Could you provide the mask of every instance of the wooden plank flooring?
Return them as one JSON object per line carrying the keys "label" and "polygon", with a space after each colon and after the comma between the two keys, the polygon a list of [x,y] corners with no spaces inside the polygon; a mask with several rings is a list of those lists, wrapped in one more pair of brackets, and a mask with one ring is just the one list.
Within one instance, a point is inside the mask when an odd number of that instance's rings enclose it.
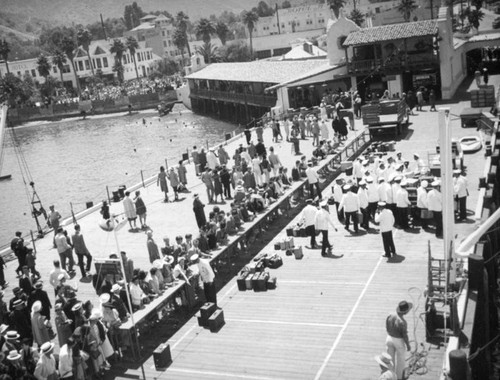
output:
{"label": "wooden plank flooring", "polygon": [[[427,246],[429,241],[433,257],[442,257],[443,243],[432,234],[418,230],[412,233],[396,230],[394,237],[399,260],[388,261],[380,256],[383,252],[381,235],[375,230],[354,236],[337,223],[338,232],[330,232],[329,237],[334,246],[333,254],[338,258],[321,258],[319,250],[305,249],[309,238],[295,238],[295,243],[304,247],[304,259],[298,260],[281,252],[284,262],[283,267],[271,271],[278,279],[278,289],[260,293],[251,291],[239,292],[234,279],[219,292],[219,303],[224,311],[226,324],[217,334],[197,326],[196,320],[189,321],[169,342],[172,348],[173,364],[165,371],[156,371],[151,357],[144,362],[147,379],[355,379],[360,380],[377,378],[379,369],[372,356],[385,351],[385,318],[403,298],[415,304],[414,308],[407,316],[412,347],[423,344],[427,352],[425,374],[411,377],[425,380],[439,378],[445,349],[425,342],[424,307],[425,298],[423,293],[427,283]],[[398,141],[396,149],[403,151],[403,157],[410,158],[415,151],[425,158],[427,151],[433,151],[437,140],[437,113],[422,113],[412,119],[410,130],[411,139]],[[477,191],[473,183],[482,171],[482,155],[466,157],[471,194],[468,200],[468,208],[473,211],[477,198]],[[459,241],[474,229],[474,220],[455,226]],[[274,252],[274,243],[286,237],[284,229],[263,251]],[[459,121],[453,121],[453,135],[459,137],[467,133],[459,128]],[[463,103],[451,105],[455,115]],[[128,371],[126,375],[139,376],[141,371]]]}

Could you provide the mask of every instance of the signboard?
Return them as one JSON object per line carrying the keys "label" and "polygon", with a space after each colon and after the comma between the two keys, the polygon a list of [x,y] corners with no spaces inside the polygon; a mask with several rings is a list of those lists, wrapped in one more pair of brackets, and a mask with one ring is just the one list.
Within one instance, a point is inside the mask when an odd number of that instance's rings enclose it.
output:
{"label": "signboard", "polygon": [[428,74],[421,74],[413,75],[413,88],[417,88],[421,86],[427,87],[425,86],[432,86],[436,85],[437,82],[435,73],[432,73]]}

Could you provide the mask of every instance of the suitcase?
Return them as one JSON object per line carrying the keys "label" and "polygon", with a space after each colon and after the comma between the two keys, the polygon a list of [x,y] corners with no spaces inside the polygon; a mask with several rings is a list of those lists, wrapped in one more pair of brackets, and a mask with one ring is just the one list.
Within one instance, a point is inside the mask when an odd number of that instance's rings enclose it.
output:
{"label": "suitcase", "polygon": [[237,284],[239,291],[245,291],[246,289],[246,287],[245,280],[248,274],[247,272],[244,272],[240,274],[237,279]]}
{"label": "suitcase", "polygon": [[292,228],[288,228],[290,229],[286,229],[286,232],[287,236],[294,236],[294,229]]}
{"label": "suitcase", "polygon": [[256,283],[256,287],[254,287],[254,291],[258,292],[263,291],[267,291],[266,283],[269,277],[269,273],[267,272],[262,272],[257,279]]}
{"label": "suitcase", "polygon": [[269,277],[266,282],[266,287],[268,290],[272,290],[276,289],[277,283],[277,278],[273,276],[274,277]]}
{"label": "suitcase", "polygon": [[245,285],[247,290],[252,290],[252,282],[253,274],[249,273],[248,273],[246,278],[245,279]]}
{"label": "suitcase", "polygon": [[298,231],[298,236],[301,237],[307,237],[305,228],[301,227]]}
{"label": "suitcase", "polygon": [[281,250],[281,243],[275,243],[274,245],[274,249],[277,250]]}
{"label": "suitcase", "polygon": [[272,269],[276,269],[282,266],[283,264],[283,262],[281,256],[277,255],[273,255],[269,260],[268,267]]}
{"label": "suitcase", "polygon": [[215,304],[213,303],[208,302],[204,304],[200,309],[201,318],[204,320],[208,320],[217,308]]}
{"label": "suitcase", "polygon": [[259,277],[260,277],[260,273],[255,273],[254,275],[253,273],[252,280],[252,289],[255,290],[256,290],[257,286],[257,282]]}
{"label": "suitcase", "polygon": [[257,273],[262,272],[265,268],[263,260],[262,260],[258,262],[257,263],[257,264],[255,268],[255,272]]}
{"label": "suitcase", "polygon": [[285,239],[285,249],[292,249],[294,246],[294,241],[293,237],[288,237],[290,238]]}
{"label": "suitcase", "polygon": [[203,319],[200,314],[197,313],[196,316],[198,321],[198,325],[201,327],[208,327],[208,319]]}
{"label": "suitcase", "polygon": [[286,245],[285,241],[281,241],[283,242],[280,242],[280,249],[282,250],[286,250]]}
{"label": "suitcase", "polygon": [[163,343],[158,346],[153,353],[155,367],[157,371],[165,369],[172,363],[172,360],[170,348],[169,344],[165,343]]}
{"label": "suitcase", "polygon": [[287,249],[285,253],[287,257],[288,256],[291,256],[293,254],[292,249]]}
{"label": "suitcase", "polygon": [[221,309],[217,309],[208,320],[209,328],[212,333],[215,333],[219,331],[225,323],[224,318],[223,310]]}
{"label": "suitcase", "polygon": [[299,260],[303,258],[303,255],[302,246],[300,246],[298,247],[293,249],[292,251],[295,256],[295,259]]}

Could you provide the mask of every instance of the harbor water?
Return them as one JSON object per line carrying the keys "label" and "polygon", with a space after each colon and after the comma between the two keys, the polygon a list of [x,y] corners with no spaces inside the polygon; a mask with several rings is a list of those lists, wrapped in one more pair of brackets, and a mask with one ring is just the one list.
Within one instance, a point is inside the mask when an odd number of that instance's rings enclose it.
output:
{"label": "harbor water", "polygon": [[[28,124],[6,131],[5,154],[1,175],[11,174],[13,179],[0,182],[0,247],[7,246],[17,230],[27,233],[31,230],[36,233],[36,224],[31,215],[32,189],[28,182],[33,181],[43,206],[48,211],[50,205],[54,205],[64,218],[71,217],[71,204],[75,213],[85,209],[87,202],[97,203],[107,198],[106,185],[110,193],[117,190],[120,185],[130,186],[141,182],[141,172],[145,180],[158,172],[160,166],[173,166],[195,145],[200,149],[223,142],[227,134],[239,131],[237,126],[195,114],[180,105],[176,105],[172,113],[160,118],[152,111],[129,115],[109,115],[52,122],[37,122]],[[42,218],[42,227],[47,227]],[[16,152],[16,144],[21,153]]]}

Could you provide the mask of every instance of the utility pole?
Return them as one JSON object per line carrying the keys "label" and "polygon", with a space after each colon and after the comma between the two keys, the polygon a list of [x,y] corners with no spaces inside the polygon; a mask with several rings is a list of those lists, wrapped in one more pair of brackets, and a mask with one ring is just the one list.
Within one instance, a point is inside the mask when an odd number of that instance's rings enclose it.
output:
{"label": "utility pole", "polygon": [[101,12],[100,16],[101,24],[104,35],[104,39],[107,40],[107,36],[105,27],[102,14]]}

